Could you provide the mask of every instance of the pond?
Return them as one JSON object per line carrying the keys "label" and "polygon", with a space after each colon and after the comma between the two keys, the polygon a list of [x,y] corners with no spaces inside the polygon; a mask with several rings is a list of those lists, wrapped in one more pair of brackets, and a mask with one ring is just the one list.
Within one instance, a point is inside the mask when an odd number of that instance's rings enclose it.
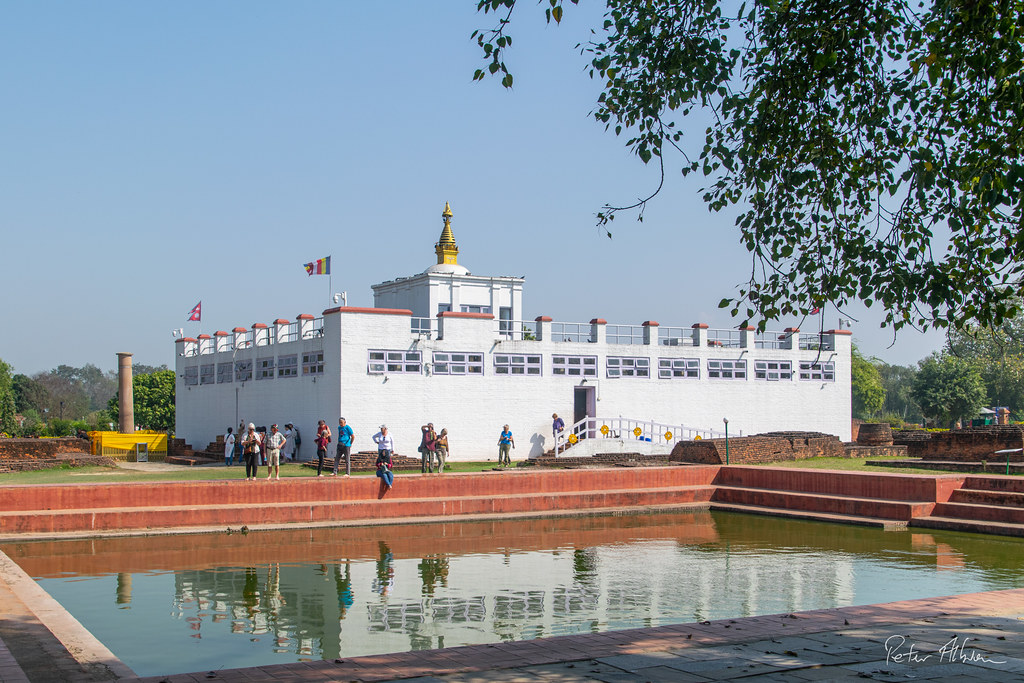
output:
{"label": "pond", "polygon": [[703,510],[681,513],[312,529],[225,534],[98,539],[7,544],[1,548],[137,674],[147,676],[524,639],[937,596],[1024,586],[1024,540],[947,532],[891,531]]}

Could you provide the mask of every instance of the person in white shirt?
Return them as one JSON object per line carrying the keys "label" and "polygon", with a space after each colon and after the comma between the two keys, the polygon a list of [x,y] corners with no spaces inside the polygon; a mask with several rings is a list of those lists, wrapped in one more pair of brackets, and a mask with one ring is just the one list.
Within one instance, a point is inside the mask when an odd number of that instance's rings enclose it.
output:
{"label": "person in white shirt", "polygon": [[282,454],[286,461],[294,461],[294,435],[292,423],[285,423],[285,431],[283,432],[286,442],[282,450]]}
{"label": "person in white shirt", "polygon": [[233,460],[235,444],[235,438],[233,432],[233,428],[229,427],[224,438],[224,449],[225,465],[230,467],[233,463]]}
{"label": "person in white shirt", "polygon": [[278,425],[274,423],[271,427],[271,433],[266,438],[268,470],[267,480],[271,479],[273,473],[275,481],[280,479],[280,459],[281,449],[286,445],[287,441],[284,435],[278,431]]}

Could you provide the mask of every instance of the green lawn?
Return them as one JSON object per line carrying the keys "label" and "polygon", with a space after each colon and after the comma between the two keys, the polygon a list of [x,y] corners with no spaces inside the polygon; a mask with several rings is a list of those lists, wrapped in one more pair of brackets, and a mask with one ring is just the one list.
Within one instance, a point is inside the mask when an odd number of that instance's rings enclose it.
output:
{"label": "green lawn", "polygon": [[[0,475],[0,484],[45,484],[99,482],[165,481],[199,481],[244,479],[244,466],[235,465],[231,467],[217,466],[208,466],[189,468],[177,468],[171,471],[151,472],[94,466],[77,468],[65,467],[26,472],[18,472]],[[446,465],[446,472],[476,472],[495,468],[496,462],[457,462]],[[281,478],[306,477],[315,477],[315,470],[298,464],[288,464],[281,467]],[[375,476],[373,471],[353,472],[353,476]],[[268,468],[260,467],[258,476],[266,477]],[[397,475],[401,476],[410,470],[398,470]]]}
{"label": "green lawn", "polygon": [[906,460],[906,456],[889,456],[887,457],[855,458],[816,458],[793,461],[784,461],[772,463],[763,463],[764,466],[815,469],[827,469],[884,473],[942,474],[946,471],[907,467],[883,467],[867,465],[868,461],[881,461]]}

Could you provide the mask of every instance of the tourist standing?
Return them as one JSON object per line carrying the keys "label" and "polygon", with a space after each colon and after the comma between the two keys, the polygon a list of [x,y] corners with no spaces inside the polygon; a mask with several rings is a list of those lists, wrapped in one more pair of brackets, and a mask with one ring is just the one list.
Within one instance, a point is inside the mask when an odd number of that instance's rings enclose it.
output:
{"label": "tourist standing", "polygon": [[433,472],[433,461],[435,453],[436,443],[437,436],[432,423],[429,423],[421,427],[422,438],[419,448],[421,455],[421,473]]}
{"label": "tourist standing", "polygon": [[564,421],[555,412],[552,416],[553,421],[552,425],[552,429],[555,453],[558,453],[559,435],[564,429]]}
{"label": "tourist standing", "polygon": [[243,441],[243,455],[246,471],[246,480],[254,480],[257,472],[257,465],[260,452],[260,441],[255,429],[255,425],[250,423],[245,437]]}
{"label": "tourist standing", "polygon": [[350,460],[351,448],[353,443],[354,433],[344,417],[339,417],[339,425],[338,442],[333,469],[332,476],[337,476],[340,460],[344,455],[345,461],[345,476],[350,477]]}
{"label": "tourist standing", "polygon": [[257,463],[262,466],[267,466],[266,453],[266,426],[261,426],[256,429],[256,431],[260,444],[260,456]]}
{"label": "tourist standing", "polygon": [[286,461],[292,461],[294,458],[294,434],[292,430],[292,423],[286,423],[284,432],[283,432],[286,442],[282,450],[282,455]]}
{"label": "tourist standing", "polygon": [[514,439],[508,424],[505,424],[498,440],[499,452],[499,457],[498,462],[499,466],[511,464],[510,453],[510,449],[514,447]]}
{"label": "tourist standing", "polygon": [[375,464],[376,468],[376,476],[382,479],[389,490],[392,488],[394,480],[392,455],[394,449],[393,440],[389,433],[386,425],[381,425],[380,431],[374,435],[373,440],[378,445],[378,456]]}
{"label": "tourist standing", "polygon": [[224,447],[225,465],[230,467],[233,463],[233,459],[235,446],[235,438],[233,432],[233,428],[229,427],[224,438]]}
{"label": "tourist standing", "polygon": [[317,474],[318,477],[322,476],[322,472],[327,451],[328,446],[331,441],[331,431],[322,418],[318,422],[316,442],[317,448],[318,465]]}
{"label": "tourist standing", "polygon": [[292,424],[293,435],[292,439],[293,447],[293,457],[296,462],[300,462],[301,435],[298,427]]}
{"label": "tourist standing", "polygon": [[435,443],[435,450],[437,462],[437,473],[442,473],[447,460],[449,447],[448,442],[448,431],[446,428],[442,428]]}
{"label": "tourist standing", "polygon": [[267,480],[271,480],[273,473],[275,481],[280,479],[280,464],[281,450],[287,442],[286,438],[282,433],[278,431],[278,425],[274,423],[271,427],[271,432],[266,441],[267,449],[268,473]]}

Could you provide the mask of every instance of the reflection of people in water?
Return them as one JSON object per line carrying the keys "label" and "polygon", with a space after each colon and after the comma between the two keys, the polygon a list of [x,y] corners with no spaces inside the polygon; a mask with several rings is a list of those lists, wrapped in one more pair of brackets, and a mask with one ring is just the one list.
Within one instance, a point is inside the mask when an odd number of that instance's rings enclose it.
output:
{"label": "reflection of people in water", "polygon": [[354,603],[354,599],[351,586],[350,562],[347,559],[344,564],[344,578],[342,575],[340,563],[334,566],[334,574],[338,597],[339,612],[340,618],[344,618],[347,611]]}
{"label": "reflection of people in water", "polygon": [[449,561],[446,556],[438,555],[430,555],[422,559],[418,566],[422,583],[422,594],[432,596],[438,583],[447,588],[447,580],[449,568]]}
{"label": "reflection of people in water", "polygon": [[379,558],[376,562],[376,576],[373,586],[373,590],[379,593],[382,597],[386,597],[389,593],[394,584],[394,570],[392,566],[393,556],[387,544],[383,541],[379,541]]}
{"label": "reflection of people in water", "polygon": [[251,620],[256,616],[259,599],[259,581],[257,572],[255,567],[247,567],[245,571],[245,576],[242,594],[242,603],[245,607]]}

